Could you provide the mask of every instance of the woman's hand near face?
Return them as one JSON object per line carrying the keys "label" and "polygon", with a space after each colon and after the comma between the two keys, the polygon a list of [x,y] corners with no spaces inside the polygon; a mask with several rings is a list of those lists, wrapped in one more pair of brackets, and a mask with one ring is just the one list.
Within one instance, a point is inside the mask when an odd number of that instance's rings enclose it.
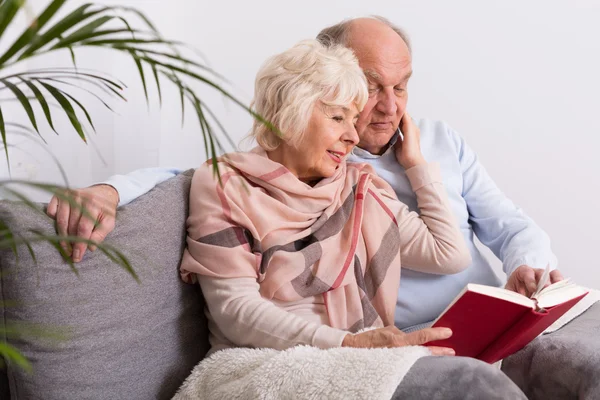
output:
{"label": "woman's hand near face", "polygon": [[395,145],[395,154],[398,161],[405,169],[408,169],[418,165],[425,164],[426,161],[422,154],[420,144],[420,130],[407,112],[405,112],[400,122],[400,129],[404,137],[403,140],[398,140]]}
{"label": "woman's hand near face", "polygon": [[[429,342],[446,339],[452,336],[452,331],[447,328],[427,328],[410,333],[405,333],[394,326],[388,326],[384,328],[375,329],[356,334],[347,334],[342,343],[342,347],[365,348],[391,348],[418,345],[423,345]],[[433,355],[442,355],[451,356],[455,354],[454,349],[432,346],[427,346]]]}

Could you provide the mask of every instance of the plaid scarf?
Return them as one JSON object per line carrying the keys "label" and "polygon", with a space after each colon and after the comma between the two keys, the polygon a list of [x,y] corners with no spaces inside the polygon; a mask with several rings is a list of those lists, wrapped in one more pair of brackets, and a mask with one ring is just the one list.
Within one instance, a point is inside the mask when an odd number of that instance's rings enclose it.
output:
{"label": "plaid scarf", "polygon": [[197,274],[220,278],[254,277],[259,282],[262,298],[287,302],[322,294],[332,327],[355,332],[367,327],[380,327],[392,324],[400,276],[399,233],[395,214],[387,205],[397,201],[391,187],[374,173],[368,164],[341,164],[332,177],[324,179],[312,187],[301,181],[282,165],[270,160],[263,149],[256,148],[250,152],[233,153],[219,159],[221,184],[214,176],[209,162],[195,172],[190,193],[187,247],[181,265],[182,278],[187,282],[194,282]]}

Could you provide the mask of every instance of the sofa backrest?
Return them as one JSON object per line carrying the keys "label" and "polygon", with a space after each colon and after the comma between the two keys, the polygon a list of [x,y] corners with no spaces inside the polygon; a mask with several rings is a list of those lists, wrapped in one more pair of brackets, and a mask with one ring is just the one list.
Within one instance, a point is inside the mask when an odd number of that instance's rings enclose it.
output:
{"label": "sofa backrest", "polygon": [[[19,248],[19,263],[10,250],[0,250],[0,329],[0,341],[5,340],[18,349],[30,360],[34,371],[30,374],[13,364],[7,363],[4,379],[0,376],[0,389],[3,381],[9,385],[10,396],[0,398],[57,400],[72,399],[169,399],[208,350],[208,329],[203,310],[204,303],[198,286],[183,284],[179,278],[178,268],[185,243],[185,224],[192,170],[165,182],[130,204],[119,209],[116,227],[104,243],[120,249],[128,258],[141,280],[139,284],[125,271],[111,262],[101,251],[87,252],[83,261],[77,264],[78,275],[63,261],[55,248],[44,242],[34,245],[37,264],[23,246]],[[0,218],[19,234],[31,236],[31,229],[49,234],[54,232],[54,221],[20,203],[1,201]],[[5,335],[13,327],[18,328],[18,335]]]}

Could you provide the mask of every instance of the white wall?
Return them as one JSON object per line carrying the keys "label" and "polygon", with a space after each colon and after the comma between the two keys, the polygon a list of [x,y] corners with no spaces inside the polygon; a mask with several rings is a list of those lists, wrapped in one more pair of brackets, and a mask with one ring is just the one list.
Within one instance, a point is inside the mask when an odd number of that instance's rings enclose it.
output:
{"label": "white wall", "polygon": [[[446,120],[466,138],[499,186],[549,233],[562,270],[581,283],[600,288],[596,251],[599,239],[600,213],[597,206],[600,189],[597,176],[600,170],[596,155],[600,144],[600,122],[598,118],[600,86],[600,1],[590,0],[481,2],[473,0],[435,1],[360,0],[287,2],[283,1],[222,2],[189,0],[131,0],[105,3],[133,5],[145,11],[166,36],[186,41],[202,51],[215,69],[231,80],[241,98],[249,102],[252,94],[254,75],[265,58],[290,46],[301,39],[315,36],[321,28],[347,17],[375,14],[384,15],[406,29],[411,35],[414,51],[414,77],[410,85],[409,109],[414,116]],[[120,116],[113,116],[100,110],[99,131],[93,140],[108,163],[103,164],[92,148],[72,140],[75,134],[70,130],[57,139],[46,132],[50,145],[68,171],[71,185],[86,185],[115,173],[124,173],[143,166],[197,167],[205,158],[201,138],[193,114],[187,113],[185,128],[181,129],[176,92],[167,90],[165,103],[160,114],[156,101],[147,110],[132,61],[106,54],[89,54],[83,62],[89,66],[106,70],[129,83],[129,104],[117,104]],[[234,105],[223,101],[216,95],[203,91],[233,137],[238,140],[247,134],[251,119]],[[37,166],[32,166],[31,158],[15,157],[14,175],[58,182],[59,174],[41,154],[36,154]],[[37,9],[46,2],[37,0],[31,3]]]}

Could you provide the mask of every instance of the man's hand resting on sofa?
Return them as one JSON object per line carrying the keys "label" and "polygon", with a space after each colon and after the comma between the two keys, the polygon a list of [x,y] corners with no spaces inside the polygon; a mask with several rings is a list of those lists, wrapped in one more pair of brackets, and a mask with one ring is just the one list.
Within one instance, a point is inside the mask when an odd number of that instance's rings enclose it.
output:
{"label": "man's hand resting on sofa", "polygon": [[[528,297],[535,293],[538,283],[544,274],[544,270],[536,268],[536,269],[526,265],[521,265],[512,273],[507,282],[505,288],[512,291],[519,293]],[[557,269],[550,272],[549,282],[544,286],[563,280],[562,274]]]}
{"label": "man's hand resting on sofa", "polygon": [[[116,211],[119,201],[119,194],[111,185],[97,185],[86,188],[66,191],[65,195],[69,196],[70,201],[54,195],[47,207],[47,214],[56,220],[58,234],[62,236],[77,236],[100,244],[114,228]],[[71,243],[60,242],[61,246],[74,262],[80,262],[88,247],[88,243],[79,242]],[[89,245],[91,251],[95,251],[95,246]],[[82,212],[83,208],[87,212]]]}

